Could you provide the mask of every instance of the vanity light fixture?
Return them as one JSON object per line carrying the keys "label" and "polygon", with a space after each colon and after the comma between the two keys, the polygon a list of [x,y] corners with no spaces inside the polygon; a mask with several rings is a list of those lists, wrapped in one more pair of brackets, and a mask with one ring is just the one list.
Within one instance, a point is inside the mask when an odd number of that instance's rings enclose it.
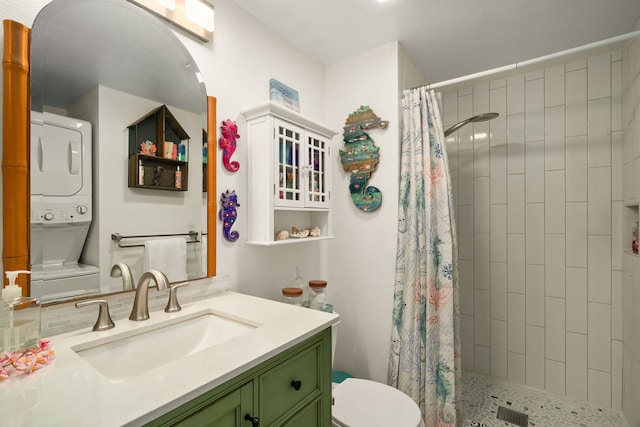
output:
{"label": "vanity light fixture", "polygon": [[206,42],[212,39],[214,27],[214,7],[206,0],[127,0],[131,2],[187,31]]}

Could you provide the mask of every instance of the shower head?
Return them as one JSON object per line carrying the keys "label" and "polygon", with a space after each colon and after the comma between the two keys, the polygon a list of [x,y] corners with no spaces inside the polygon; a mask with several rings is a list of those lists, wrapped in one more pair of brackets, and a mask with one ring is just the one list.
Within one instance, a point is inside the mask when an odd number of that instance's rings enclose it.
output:
{"label": "shower head", "polygon": [[472,117],[455,124],[444,132],[445,137],[456,131],[465,125],[469,123],[482,122],[486,121],[491,120],[499,116],[499,114],[494,112],[490,112],[488,113],[483,113]]}

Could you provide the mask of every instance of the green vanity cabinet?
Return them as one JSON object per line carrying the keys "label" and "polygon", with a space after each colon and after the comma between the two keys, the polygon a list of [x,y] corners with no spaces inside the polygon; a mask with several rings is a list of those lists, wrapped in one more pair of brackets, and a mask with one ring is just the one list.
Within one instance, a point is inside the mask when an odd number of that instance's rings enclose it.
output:
{"label": "green vanity cabinet", "polygon": [[260,427],[274,426],[329,427],[331,423],[331,327],[323,331],[264,362],[220,386],[205,393],[151,422],[147,426],[208,426],[223,427],[232,426],[253,427],[251,418],[257,418]]}

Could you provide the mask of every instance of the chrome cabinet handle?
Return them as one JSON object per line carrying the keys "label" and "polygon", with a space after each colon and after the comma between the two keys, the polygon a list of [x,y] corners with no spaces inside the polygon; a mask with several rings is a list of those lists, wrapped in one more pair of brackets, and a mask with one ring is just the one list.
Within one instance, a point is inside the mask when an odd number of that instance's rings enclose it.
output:
{"label": "chrome cabinet handle", "polygon": [[257,417],[253,417],[248,413],[247,413],[244,418],[244,420],[249,421],[252,423],[252,427],[259,427],[259,418]]}
{"label": "chrome cabinet handle", "polygon": [[76,308],[80,308],[85,306],[97,304],[99,305],[99,309],[98,318],[96,322],[93,327],[93,331],[102,331],[111,329],[115,327],[115,324],[110,316],[108,308],[108,304],[106,300],[90,300],[86,301],[77,302],[75,305]]}
{"label": "chrome cabinet handle", "polygon": [[292,382],[291,380],[291,385],[296,391],[300,390],[302,384],[301,381],[297,380],[293,380]]}

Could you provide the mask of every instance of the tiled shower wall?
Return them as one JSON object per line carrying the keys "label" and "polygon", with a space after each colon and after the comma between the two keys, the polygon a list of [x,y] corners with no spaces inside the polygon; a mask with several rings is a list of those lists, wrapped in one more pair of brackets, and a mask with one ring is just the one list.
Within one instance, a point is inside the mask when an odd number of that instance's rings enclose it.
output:
{"label": "tiled shower wall", "polygon": [[[640,201],[640,39],[636,39],[623,49],[623,71],[622,75],[623,87],[623,191],[625,227],[623,230],[628,230],[638,219],[638,201]],[[640,426],[640,355],[640,258],[628,250],[629,239],[626,240],[623,262],[622,306],[623,326],[623,410],[630,426]],[[640,20],[635,28],[640,29]]]}
{"label": "tiled shower wall", "polygon": [[616,51],[505,77],[443,93],[443,117],[445,128],[480,113],[494,111],[501,115],[492,121],[466,126],[447,138],[459,239],[461,334],[463,368],[616,409],[622,407],[622,213],[622,51]]}

